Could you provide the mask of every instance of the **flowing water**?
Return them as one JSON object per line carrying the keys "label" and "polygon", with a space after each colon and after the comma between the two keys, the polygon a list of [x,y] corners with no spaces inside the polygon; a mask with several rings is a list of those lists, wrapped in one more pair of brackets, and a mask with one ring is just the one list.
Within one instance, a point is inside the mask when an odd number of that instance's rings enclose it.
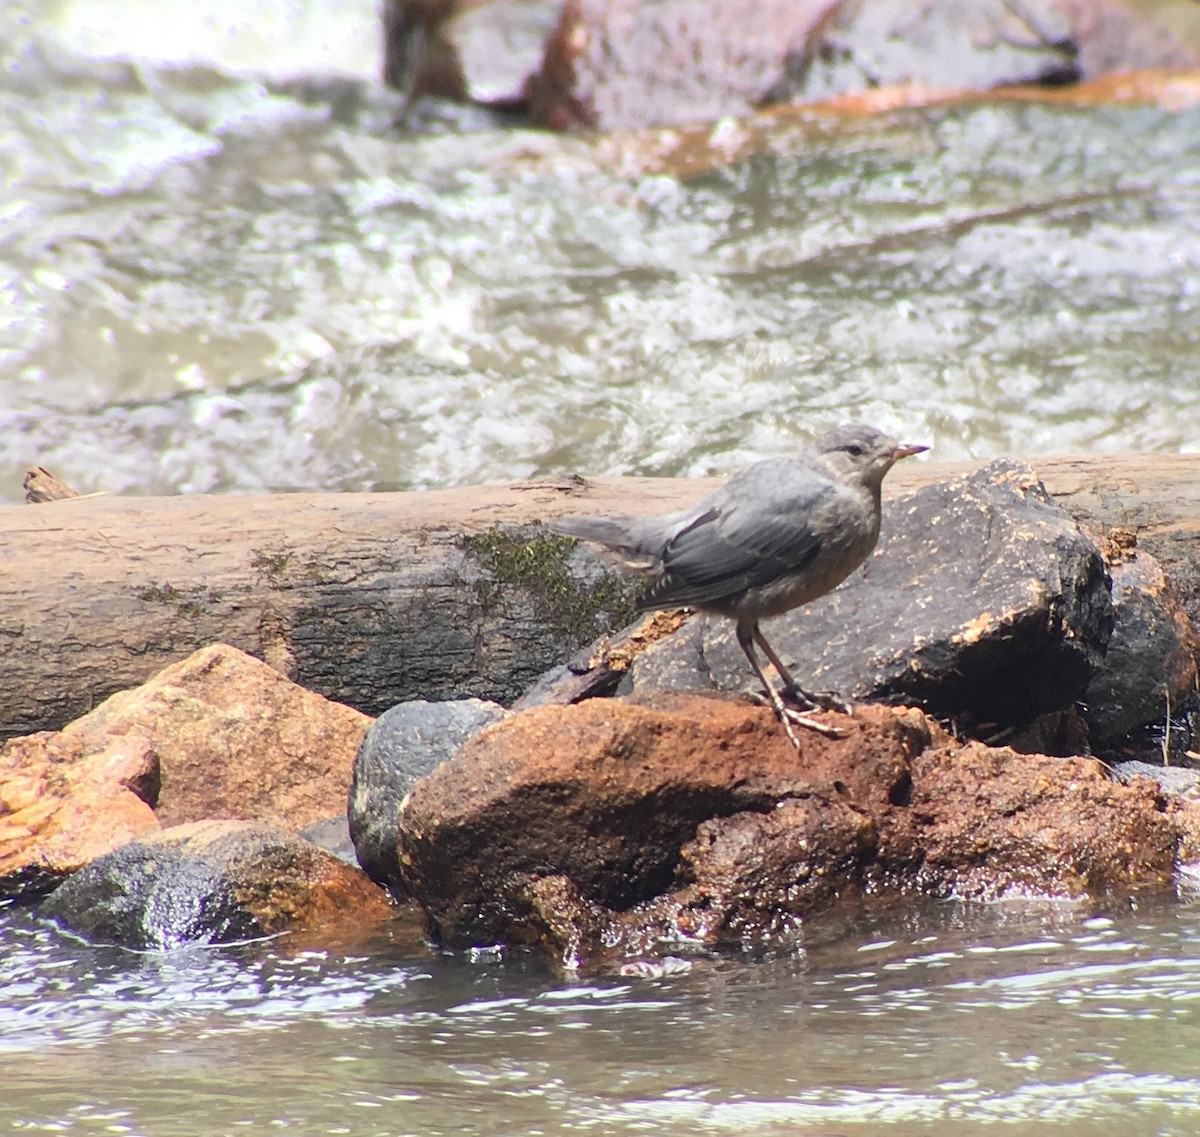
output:
{"label": "flowing water", "polygon": [[1084,907],[1023,903],[966,906],[950,902],[814,924],[806,951],[780,959],[682,959],[666,974],[599,979],[557,978],[527,955],[480,952],[475,958],[413,956],[386,944],[352,954],[260,944],[146,955],[82,945],[21,912],[0,923],[0,1058],[5,1072],[0,1131],[165,1137],[277,1132],[433,1137],[443,1134],[782,1134],[950,1137],[994,1131],[1015,1137],[1193,1137],[1200,1124],[1200,899]]}
{"label": "flowing water", "polygon": [[33,0],[0,8],[0,164],[0,500],[17,500],[24,468],[42,463],[80,490],[143,493],[448,486],[558,472],[684,474],[729,472],[755,458],[786,452],[832,421],[856,416],[930,445],[939,459],[1088,450],[1196,448],[1200,399],[1200,109],[1041,106],[991,102],[891,113],[859,121],[800,116],[748,131],[735,122],[629,140],[560,139],[530,131],[463,129],[462,115],[422,134],[395,130],[396,102],[378,89],[93,59],[79,30],[91,3]]}

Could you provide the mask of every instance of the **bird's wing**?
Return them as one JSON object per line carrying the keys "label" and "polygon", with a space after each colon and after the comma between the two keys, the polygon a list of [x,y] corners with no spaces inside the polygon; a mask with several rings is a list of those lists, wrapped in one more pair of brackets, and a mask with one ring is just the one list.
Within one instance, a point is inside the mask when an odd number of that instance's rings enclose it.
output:
{"label": "bird's wing", "polygon": [[768,583],[810,564],[820,552],[821,540],[813,525],[815,516],[837,491],[833,482],[810,469],[780,461],[759,463],[715,493],[701,505],[707,506],[670,538],[663,552],[661,575],[641,601],[644,607],[698,604],[716,601]]}

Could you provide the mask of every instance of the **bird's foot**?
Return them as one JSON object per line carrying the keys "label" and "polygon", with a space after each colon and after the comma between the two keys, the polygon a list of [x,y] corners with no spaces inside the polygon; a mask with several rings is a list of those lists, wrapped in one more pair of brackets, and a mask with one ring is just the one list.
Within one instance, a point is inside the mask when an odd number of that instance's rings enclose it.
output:
{"label": "bird's foot", "polygon": [[754,692],[751,697],[762,704],[770,706],[774,711],[789,739],[798,752],[802,749],[800,740],[792,726],[796,726],[812,730],[826,737],[835,739],[844,737],[845,732],[839,728],[812,718],[785,704],[779,693],[772,688],[768,688],[764,693]]}
{"label": "bird's foot", "polygon": [[812,710],[816,709],[837,711],[848,715],[853,713],[853,706],[834,691],[809,692],[794,682],[783,687],[780,692],[781,698],[787,702],[798,706],[804,710]]}

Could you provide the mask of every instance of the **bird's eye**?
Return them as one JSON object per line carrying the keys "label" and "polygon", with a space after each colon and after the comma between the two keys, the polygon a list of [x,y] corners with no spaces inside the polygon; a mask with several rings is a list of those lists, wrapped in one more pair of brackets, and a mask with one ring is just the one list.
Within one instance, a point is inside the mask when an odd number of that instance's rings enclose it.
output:
{"label": "bird's eye", "polygon": [[865,452],[863,447],[858,444],[850,444],[845,447],[846,452],[850,455],[857,458],[863,456]]}

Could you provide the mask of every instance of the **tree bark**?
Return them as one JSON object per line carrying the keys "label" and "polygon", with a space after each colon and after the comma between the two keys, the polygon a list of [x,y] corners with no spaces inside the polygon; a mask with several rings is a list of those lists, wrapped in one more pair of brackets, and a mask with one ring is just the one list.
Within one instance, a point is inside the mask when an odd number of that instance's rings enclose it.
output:
{"label": "tree bark", "polygon": [[[718,479],[565,479],[458,490],[384,494],[81,498],[0,508],[0,738],[60,727],[117,690],[133,686],[208,643],[225,641],[267,661],[302,685],[374,715],[404,698],[480,696],[510,702],[541,672],[632,615],[633,587],[624,577],[537,525],[544,518],[575,512],[665,512],[689,504],[718,483]],[[1077,519],[1097,531],[1123,526],[1164,563],[1196,621],[1200,615],[1200,455],[1102,456],[1039,459],[1031,462],[1050,490]],[[899,467],[887,484],[891,496],[978,464],[927,464]]]}

